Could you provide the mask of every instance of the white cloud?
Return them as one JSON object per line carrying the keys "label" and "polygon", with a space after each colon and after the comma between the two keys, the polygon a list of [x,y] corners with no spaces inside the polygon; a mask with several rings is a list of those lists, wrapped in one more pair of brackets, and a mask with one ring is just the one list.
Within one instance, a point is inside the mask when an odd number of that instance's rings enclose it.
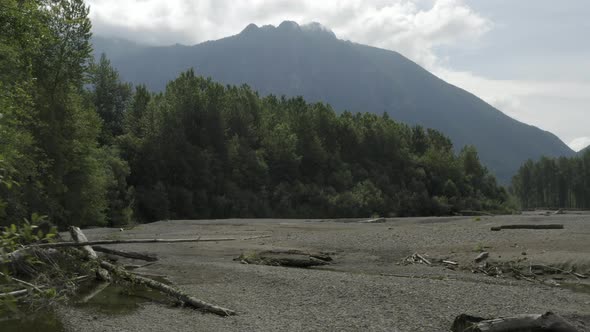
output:
{"label": "white cloud", "polygon": [[590,137],[580,137],[573,140],[569,143],[569,146],[575,151],[580,151],[585,148],[589,146],[590,146]]}
{"label": "white cloud", "polygon": [[171,44],[178,43],[193,44],[208,40],[220,38],[237,33],[250,23],[276,25],[285,20],[292,20],[302,23],[317,21],[330,28],[341,38],[397,51],[427,67],[435,65],[438,60],[433,49],[438,46],[451,45],[467,41],[472,41],[490,29],[492,23],[473,11],[460,0],[439,0],[435,1],[415,0],[348,0],[303,0],[299,1],[281,0],[126,0],[86,0],[91,7],[91,16],[96,34],[115,36],[155,44]]}

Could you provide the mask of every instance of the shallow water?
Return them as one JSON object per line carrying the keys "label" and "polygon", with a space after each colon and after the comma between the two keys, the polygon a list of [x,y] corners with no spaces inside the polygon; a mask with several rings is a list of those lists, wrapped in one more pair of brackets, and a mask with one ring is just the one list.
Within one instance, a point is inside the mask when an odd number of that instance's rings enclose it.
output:
{"label": "shallow water", "polygon": [[5,332],[37,332],[41,331],[48,332],[61,332],[65,331],[61,322],[53,312],[41,312],[27,315],[26,318],[16,319],[0,320],[0,331]]}
{"label": "shallow water", "polygon": [[[144,286],[124,284],[116,284],[104,285],[94,282],[88,282],[81,286],[77,295],[72,300],[71,306],[87,311],[89,315],[101,314],[106,315],[125,315],[130,314],[139,309],[144,304],[153,302],[168,305],[173,305],[173,301],[163,294]],[[0,318],[0,332],[61,332],[65,331],[64,326],[53,311],[40,311],[33,313],[28,313],[23,309],[19,318],[7,319]],[[164,283],[168,283],[163,277],[149,277]],[[97,294],[88,299],[93,293]]]}

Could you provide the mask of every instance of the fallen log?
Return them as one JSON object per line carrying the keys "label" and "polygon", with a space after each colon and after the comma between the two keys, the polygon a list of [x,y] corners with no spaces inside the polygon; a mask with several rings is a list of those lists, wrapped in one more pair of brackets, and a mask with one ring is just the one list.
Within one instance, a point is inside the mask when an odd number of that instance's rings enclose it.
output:
{"label": "fallen log", "polygon": [[[105,261],[100,261],[100,267],[116,276],[132,283],[141,284],[160,291],[194,308],[219,315],[223,316],[236,315],[235,311],[210,304],[186,294],[172,287],[162,283],[124,270],[117,267],[117,266]],[[72,227],[71,229],[78,233],[76,239],[85,239],[86,237],[80,229],[76,227]],[[154,241],[158,243],[163,241]],[[89,241],[84,244],[90,243]]]}
{"label": "fallen log", "polygon": [[0,293],[0,298],[5,297],[16,297],[25,295],[29,293],[30,289],[21,289],[23,290],[11,291],[13,292]]}
{"label": "fallen log", "polygon": [[493,231],[499,231],[503,229],[532,229],[536,230],[541,229],[564,229],[564,225],[562,224],[513,224],[511,225],[506,225],[491,227],[492,232]]}
{"label": "fallen log", "polygon": [[86,303],[88,302],[99,294],[109,286],[111,284],[108,282],[101,282],[96,284],[92,290],[86,295],[81,298],[78,302],[79,303]]}
{"label": "fallen log", "polygon": [[78,247],[87,245],[91,246],[96,245],[123,244],[144,243],[172,243],[195,242],[207,242],[230,241],[234,241],[238,239],[234,238],[215,238],[205,239],[198,237],[200,238],[174,239],[137,239],[115,240],[102,240],[88,241],[83,244],[75,242],[65,242],[47,243],[37,244],[31,245],[24,248],[48,248],[71,247]]}
{"label": "fallen log", "polygon": [[276,266],[295,267],[304,268],[316,266],[328,265],[332,259],[329,254],[308,252],[297,250],[280,250],[277,249],[265,251],[244,253],[234,260],[237,260],[243,263],[250,264]]}
{"label": "fallen log", "polygon": [[477,257],[475,257],[474,261],[477,263],[481,262],[488,258],[489,256],[489,252],[483,251],[485,252],[481,252]]}
{"label": "fallen log", "polygon": [[385,223],[386,221],[386,219],[384,218],[373,218],[375,219],[371,219],[358,221],[360,223]]}
{"label": "fallen log", "polygon": [[6,255],[8,261],[17,260],[22,254],[28,250],[35,249],[74,247],[78,247],[98,245],[123,244],[144,243],[171,243],[194,242],[207,242],[230,241],[238,240],[235,238],[214,238],[210,239],[194,238],[188,239],[139,239],[117,240],[103,240],[89,241],[84,243],[72,242],[60,242],[50,243],[32,244],[17,250]]}
{"label": "fallen log", "polygon": [[[80,244],[85,244],[81,249],[86,253],[89,260],[94,261],[98,261],[98,256],[91,246],[87,245],[88,241],[85,235],[80,228],[75,226],[70,226],[70,234],[72,238],[75,242],[73,243]],[[104,281],[109,282],[111,281],[111,277],[108,271],[99,266],[96,269],[96,275],[97,279]]]}
{"label": "fallen log", "polygon": [[155,255],[151,254],[145,254],[134,252],[118,250],[108,248],[100,246],[91,246],[96,251],[109,254],[133,259],[144,260],[150,262],[156,261],[159,259]]}
{"label": "fallen log", "polygon": [[559,316],[550,312],[541,315],[537,314],[533,315],[519,315],[511,317],[492,319],[488,319],[466,315],[464,314],[457,317],[452,326],[451,332],[578,332],[578,330]]}
{"label": "fallen log", "polygon": [[105,261],[101,261],[100,266],[121,278],[130,282],[144,285],[162,292],[194,308],[222,316],[236,315],[235,311],[214,305],[195,298],[172,287],[157,281],[135,274],[125,271],[110,263]]}

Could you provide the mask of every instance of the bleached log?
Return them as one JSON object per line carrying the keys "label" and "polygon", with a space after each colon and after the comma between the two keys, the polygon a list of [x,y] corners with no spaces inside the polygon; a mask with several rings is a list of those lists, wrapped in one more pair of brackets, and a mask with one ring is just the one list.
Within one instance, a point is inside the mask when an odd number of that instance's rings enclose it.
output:
{"label": "bleached log", "polygon": [[564,229],[564,225],[562,224],[513,224],[511,225],[506,225],[491,227],[492,232],[493,231],[499,231],[505,229],[532,229],[536,230],[543,229]]}
{"label": "bleached log", "polygon": [[134,252],[118,250],[108,248],[99,246],[92,246],[92,248],[96,251],[127,258],[142,260],[148,261],[150,262],[157,261],[158,259],[155,255],[145,254]]}
{"label": "bleached log", "polygon": [[485,252],[482,252],[473,260],[477,263],[481,262],[488,258],[489,256],[489,252],[483,251]]}
{"label": "bleached log", "polygon": [[170,286],[149,278],[148,278],[119,269],[114,265],[103,260],[99,265],[119,277],[130,282],[144,285],[162,292],[194,308],[222,316],[236,315],[235,311],[214,305],[198,299],[187,294]]}
{"label": "bleached log", "polygon": [[[91,246],[87,245],[88,241],[85,235],[80,228],[75,226],[70,226],[70,234],[75,243],[80,244],[84,244],[81,249],[86,253],[89,260],[94,261],[98,261],[98,256]],[[110,281],[111,277],[107,270],[103,269],[102,267],[98,266],[96,270],[96,275],[97,279],[104,281]]]}
{"label": "bleached log", "polygon": [[452,332],[578,332],[578,330],[559,316],[550,312],[544,314],[522,315],[493,319],[487,319],[465,315],[458,316],[455,320],[452,327]]}
{"label": "bleached log", "polygon": [[88,245],[92,246],[95,245],[123,244],[146,243],[172,243],[195,242],[208,242],[231,241],[238,240],[235,238],[215,238],[205,239],[198,237],[200,238],[176,239],[137,239],[115,240],[102,240],[88,241],[83,244],[75,242],[66,242],[46,243],[30,245],[30,246],[26,248],[48,248],[71,247],[78,247]]}

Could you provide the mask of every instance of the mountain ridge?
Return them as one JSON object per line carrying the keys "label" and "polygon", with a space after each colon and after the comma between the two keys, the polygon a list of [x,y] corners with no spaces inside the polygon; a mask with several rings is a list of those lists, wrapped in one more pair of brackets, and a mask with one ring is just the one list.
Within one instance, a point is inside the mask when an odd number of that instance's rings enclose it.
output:
{"label": "mountain ridge", "polygon": [[95,50],[97,54],[105,52],[125,80],[135,83],[144,83],[153,90],[163,90],[167,81],[174,79],[181,72],[192,67],[201,75],[210,77],[225,84],[248,84],[264,95],[302,96],[310,102],[327,102],[339,112],[346,110],[354,112],[388,113],[394,119],[413,125],[420,125],[440,130],[451,138],[457,149],[465,145],[475,145],[480,153],[481,160],[506,184],[525,159],[538,159],[541,155],[554,156],[571,156],[575,153],[553,134],[511,118],[476,96],[439,78],[397,52],[338,39],[334,33],[317,22],[301,26],[291,21],[285,21],[277,27],[249,25],[239,34],[190,46],[179,45],[150,47],[133,44],[128,48],[114,47],[105,39],[95,38]]}

